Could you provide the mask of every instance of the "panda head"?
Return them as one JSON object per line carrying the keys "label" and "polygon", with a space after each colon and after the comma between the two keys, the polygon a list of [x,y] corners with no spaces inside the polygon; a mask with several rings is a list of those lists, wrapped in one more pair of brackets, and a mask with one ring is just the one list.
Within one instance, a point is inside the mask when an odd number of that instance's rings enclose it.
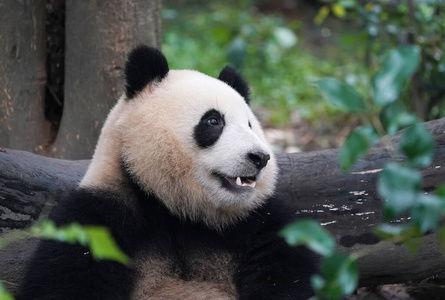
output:
{"label": "panda head", "polygon": [[[112,143],[114,147],[118,147],[120,164],[132,180],[138,184],[146,193],[155,195],[177,216],[203,222],[212,227],[219,228],[226,226],[245,216],[273,193],[277,170],[275,158],[264,136],[261,126],[249,107],[249,91],[247,83],[236,71],[229,67],[223,69],[218,78],[213,78],[196,71],[186,70],[169,70],[166,59],[160,51],[146,46],[140,46],[131,52],[125,67],[126,83],[125,95],[118,103],[118,115],[109,117],[114,122],[105,124],[93,161],[99,159],[100,145],[102,140],[120,140]],[[108,126],[113,126],[108,134],[104,134]],[[94,181],[94,177],[89,176],[88,181]],[[108,137],[112,131],[113,139]]]}

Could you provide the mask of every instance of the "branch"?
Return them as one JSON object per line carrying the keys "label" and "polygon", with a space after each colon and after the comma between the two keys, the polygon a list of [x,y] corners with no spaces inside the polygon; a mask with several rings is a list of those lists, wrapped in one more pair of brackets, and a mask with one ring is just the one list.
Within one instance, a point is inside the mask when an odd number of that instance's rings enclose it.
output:
{"label": "branch", "polygon": [[[412,255],[405,246],[380,241],[372,232],[374,226],[383,220],[382,205],[376,194],[376,178],[387,161],[391,159],[387,149],[381,144],[377,144],[370,150],[368,155],[357,163],[349,173],[345,174],[339,170],[337,149],[304,153],[282,154],[278,156],[280,171],[277,189],[277,197],[294,211],[297,216],[315,218],[334,234],[337,241],[339,250],[359,255],[361,286],[421,280],[445,271],[445,261],[442,255],[436,234],[430,234],[422,238],[422,245],[416,254]],[[88,160],[74,161],[58,160],[21,151],[9,150],[0,153],[0,235],[26,227],[36,220],[42,211],[47,212],[50,206],[55,204],[61,194],[72,188],[80,181],[89,163]],[[27,238],[0,250],[0,278],[7,279],[6,286],[13,291],[19,281],[25,259],[32,252],[36,240]],[[433,192],[438,185],[445,183],[445,118],[425,123],[431,131],[436,143],[433,165],[423,171],[424,179],[423,186],[426,192]],[[390,139],[395,148],[398,143],[400,133]],[[403,161],[403,156],[397,155],[396,160]]]}

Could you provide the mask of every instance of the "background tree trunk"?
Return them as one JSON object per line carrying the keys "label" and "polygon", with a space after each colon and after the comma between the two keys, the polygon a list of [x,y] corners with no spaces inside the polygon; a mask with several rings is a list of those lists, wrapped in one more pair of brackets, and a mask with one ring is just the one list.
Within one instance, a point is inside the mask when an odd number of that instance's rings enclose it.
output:
{"label": "background tree trunk", "polygon": [[51,156],[76,159],[91,157],[105,117],[124,89],[123,68],[127,53],[135,46],[142,43],[161,48],[161,0],[94,0],[88,1],[66,0],[0,0],[0,146],[28,151]]}
{"label": "background tree trunk", "polygon": [[63,116],[56,141],[51,149],[52,156],[60,158],[79,159],[91,157],[104,121],[110,110],[124,90],[123,68],[127,53],[136,45],[143,43],[160,48],[161,44],[161,0],[146,1],[140,0],[120,1],[122,0],[90,1],[66,0],[66,43],[64,105]]}
{"label": "background tree trunk", "polygon": [[44,147],[49,143],[49,125],[44,116],[44,109],[46,74],[45,63],[46,50],[45,21],[46,17],[45,0],[24,0],[22,1],[0,1],[0,108],[0,145],[39,153],[43,153]]}

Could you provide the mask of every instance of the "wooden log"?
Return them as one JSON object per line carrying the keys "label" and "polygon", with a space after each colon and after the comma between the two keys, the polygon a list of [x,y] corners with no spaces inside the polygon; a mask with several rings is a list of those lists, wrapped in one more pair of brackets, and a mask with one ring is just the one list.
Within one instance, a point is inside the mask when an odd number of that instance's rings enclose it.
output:
{"label": "wooden log", "polygon": [[[405,246],[381,241],[372,234],[373,227],[382,221],[382,205],[376,194],[376,181],[379,173],[387,161],[391,158],[402,161],[403,157],[397,153],[390,153],[384,145],[376,144],[365,158],[358,161],[351,171],[345,174],[338,170],[338,149],[305,153],[285,154],[278,155],[280,172],[277,189],[277,198],[281,201],[285,201],[298,217],[317,218],[335,237],[340,251],[358,254],[362,286],[421,280],[445,271],[445,261],[441,253],[438,239],[435,234],[426,235],[418,252],[413,256]],[[21,151],[5,149],[0,155],[0,235],[29,226],[37,218],[47,205],[53,205],[62,194],[76,185],[82,177],[89,163],[88,160],[72,161],[53,159]],[[445,118],[425,123],[433,134],[436,144],[433,165],[423,171],[424,178],[423,185],[426,192],[434,191],[437,186],[445,183]],[[14,291],[20,276],[24,261],[34,247],[35,240],[23,240],[0,250],[0,279],[5,279],[8,287]],[[391,144],[395,146],[400,138],[400,133],[391,139]]]}

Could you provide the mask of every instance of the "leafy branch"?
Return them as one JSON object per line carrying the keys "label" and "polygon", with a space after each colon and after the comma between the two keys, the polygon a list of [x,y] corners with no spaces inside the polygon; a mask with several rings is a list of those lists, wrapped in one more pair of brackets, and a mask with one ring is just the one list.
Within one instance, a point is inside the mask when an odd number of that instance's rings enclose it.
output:
{"label": "leafy branch", "polygon": [[[353,87],[342,83],[334,78],[324,78],[316,84],[326,96],[327,101],[345,111],[359,113],[370,125],[359,126],[349,134],[339,152],[340,167],[345,172],[349,170],[357,160],[364,156],[373,144],[381,140],[392,157],[396,156],[395,150],[385,137],[407,126],[400,140],[398,148],[405,158],[404,163],[389,162],[379,176],[377,190],[379,195],[384,202],[384,212],[386,223],[376,226],[375,233],[383,239],[405,244],[413,251],[419,247],[419,238],[428,231],[439,230],[442,246],[445,251],[445,226],[440,227],[439,221],[445,213],[445,186],[440,186],[435,195],[425,193],[422,189],[422,176],[419,170],[432,164],[434,152],[434,143],[430,132],[413,114],[406,111],[399,99],[406,85],[418,68],[420,61],[420,49],[416,46],[401,46],[389,52],[372,81],[372,95],[364,96]],[[321,275],[313,275],[312,286],[316,294],[315,299],[336,299],[353,292],[357,285],[359,275],[355,255],[349,256],[334,251],[334,239],[315,221],[302,220],[287,226],[280,233],[290,245],[304,245],[325,257],[321,264]],[[411,216],[411,222],[403,225],[390,223],[394,219],[409,212]]]}

